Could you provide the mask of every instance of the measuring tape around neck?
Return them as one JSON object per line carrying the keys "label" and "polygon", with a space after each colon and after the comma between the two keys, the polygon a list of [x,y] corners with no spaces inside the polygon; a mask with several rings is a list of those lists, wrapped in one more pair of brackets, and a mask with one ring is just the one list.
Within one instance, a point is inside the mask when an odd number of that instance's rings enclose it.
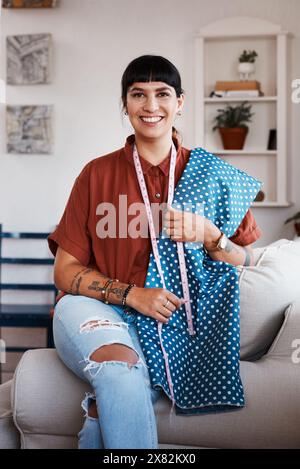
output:
{"label": "measuring tape around neck", "polygon": [[[166,289],[166,286],[163,273],[158,249],[153,218],[149,198],[147,189],[136,145],[134,143],[133,150],[133,158],[136,172],[147,215],[153,253],[158,271],[162,282],[163,288]],[[184,298],[186,300],[185,307],[189,333],[191,336],[195,335],[192,318],[187,272],[185,261],[183,243],[181,242],[176,242],[180,269],[182,286]],[[172,143],[171,158],[170,163],[168,193],[168,205],[171,206],[173,201],[175,182],[175,171],[177,151],[173,141]],[[167,376],[173,404],[172,409],[175,403],[173,388],[168,361],[168,357],[163,346],[161,333],[163,323],[159,322],[158,325],[158,329],[162,351],[165,359]]]}

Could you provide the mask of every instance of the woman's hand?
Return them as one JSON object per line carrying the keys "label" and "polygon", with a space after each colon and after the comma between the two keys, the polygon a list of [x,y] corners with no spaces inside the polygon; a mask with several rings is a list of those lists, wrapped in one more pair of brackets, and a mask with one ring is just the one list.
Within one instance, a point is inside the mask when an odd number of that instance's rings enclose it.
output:
{"label": "woman's hand", "polygon": [[200,215],[190,212],[176,210],[169,206],[169,210],[165,214],[163,224],[165,232],[173,241],[180,242],[196,242],[203,243],[206,249],[208,250],[215,246],[215,244],[221,234],[220,230],[208,219]]}
{"label": "woman's hand", "polygon": [[160,288],[147,288],[133,287],[129,292],[126,299],[126,304],[135,309],[142,314],[153,318],[160,322],[167,324],[174,311],[180,307],[186,300],[179,298],[168,290]]}

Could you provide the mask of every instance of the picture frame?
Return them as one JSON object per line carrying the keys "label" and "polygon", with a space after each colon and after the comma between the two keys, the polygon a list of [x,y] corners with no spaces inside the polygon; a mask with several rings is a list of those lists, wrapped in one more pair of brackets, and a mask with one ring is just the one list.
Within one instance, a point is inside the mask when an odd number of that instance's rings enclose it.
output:
{"label": "picture frame", "polygon": [[14,9],[23,8],[52,8],[56,6],[57,6],[57,0],[2,0],[2,7],[5,8],[16,8]]}
{"label": "picture frame", "polygon": [[52,153],[53,149],[52,120],[53,110],[53,105],[16,105],[12,106],[10,105],[6,107],[7,154],[48,154]]}
{"label": "picture frame", "polygon": [[51,82],[51,64],[52,42],[52,35],[44,33],[46,34],[31,34],[7,36],[6,40],[7,58],[7,85],[25,85],[48,84]]}

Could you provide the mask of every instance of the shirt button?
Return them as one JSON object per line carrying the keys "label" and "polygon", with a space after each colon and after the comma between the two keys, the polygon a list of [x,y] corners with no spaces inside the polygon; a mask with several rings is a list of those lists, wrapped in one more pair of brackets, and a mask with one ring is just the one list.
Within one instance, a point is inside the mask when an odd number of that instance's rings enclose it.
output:
{"label": "shirt button", "polygon": [[156,198],[160,198],[161,194],[160,193],[156,193],[155,196]]}

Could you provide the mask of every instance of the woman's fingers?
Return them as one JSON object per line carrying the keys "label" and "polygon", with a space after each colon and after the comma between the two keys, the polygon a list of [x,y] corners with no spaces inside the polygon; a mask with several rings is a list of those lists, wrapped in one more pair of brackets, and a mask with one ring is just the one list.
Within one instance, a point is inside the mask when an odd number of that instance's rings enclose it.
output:
{"label": "woman's fingers", "polygon": [[160,322],[162,322],[166,324],[169,322],[169,319],[171,315],[171,313],[169,317],[168,317],[167,317],[159,312],[160,311],[157,311],[155,317],[156,320]]}
{"label": "woman's fingers", "polygon": [[161,306],[157,309],[157,313],[158,312],[163,316],[168,318],[171,317],[173,312],[167,308],[162,305],[163,306]]}
{"label": "woman's fingers", "polygon": [[178,309],[183,304],[184,300],[178,297],[174,294],[172,292],[168,292],[167,297],[167,298],[175,307],[175,309]]}
{"label": "woman's fingers", "polygon": [[[160,288],[146,288],[139,291],[137,288],[138,299],[133,306],[136,309],[147,316],[149,316],[160,322],[164,323],[168,323],[172,315],[175,310],[182,306],[184,299],[178,297],[167,289]],[[141,292],[144,295],[140,295]]]}
{"label": "woman's fingers", "polygon": [[174,312],[176,310],[176,306],[169,300],[165,303],[164,308],[165,308],[171,311],[172,312]]}

